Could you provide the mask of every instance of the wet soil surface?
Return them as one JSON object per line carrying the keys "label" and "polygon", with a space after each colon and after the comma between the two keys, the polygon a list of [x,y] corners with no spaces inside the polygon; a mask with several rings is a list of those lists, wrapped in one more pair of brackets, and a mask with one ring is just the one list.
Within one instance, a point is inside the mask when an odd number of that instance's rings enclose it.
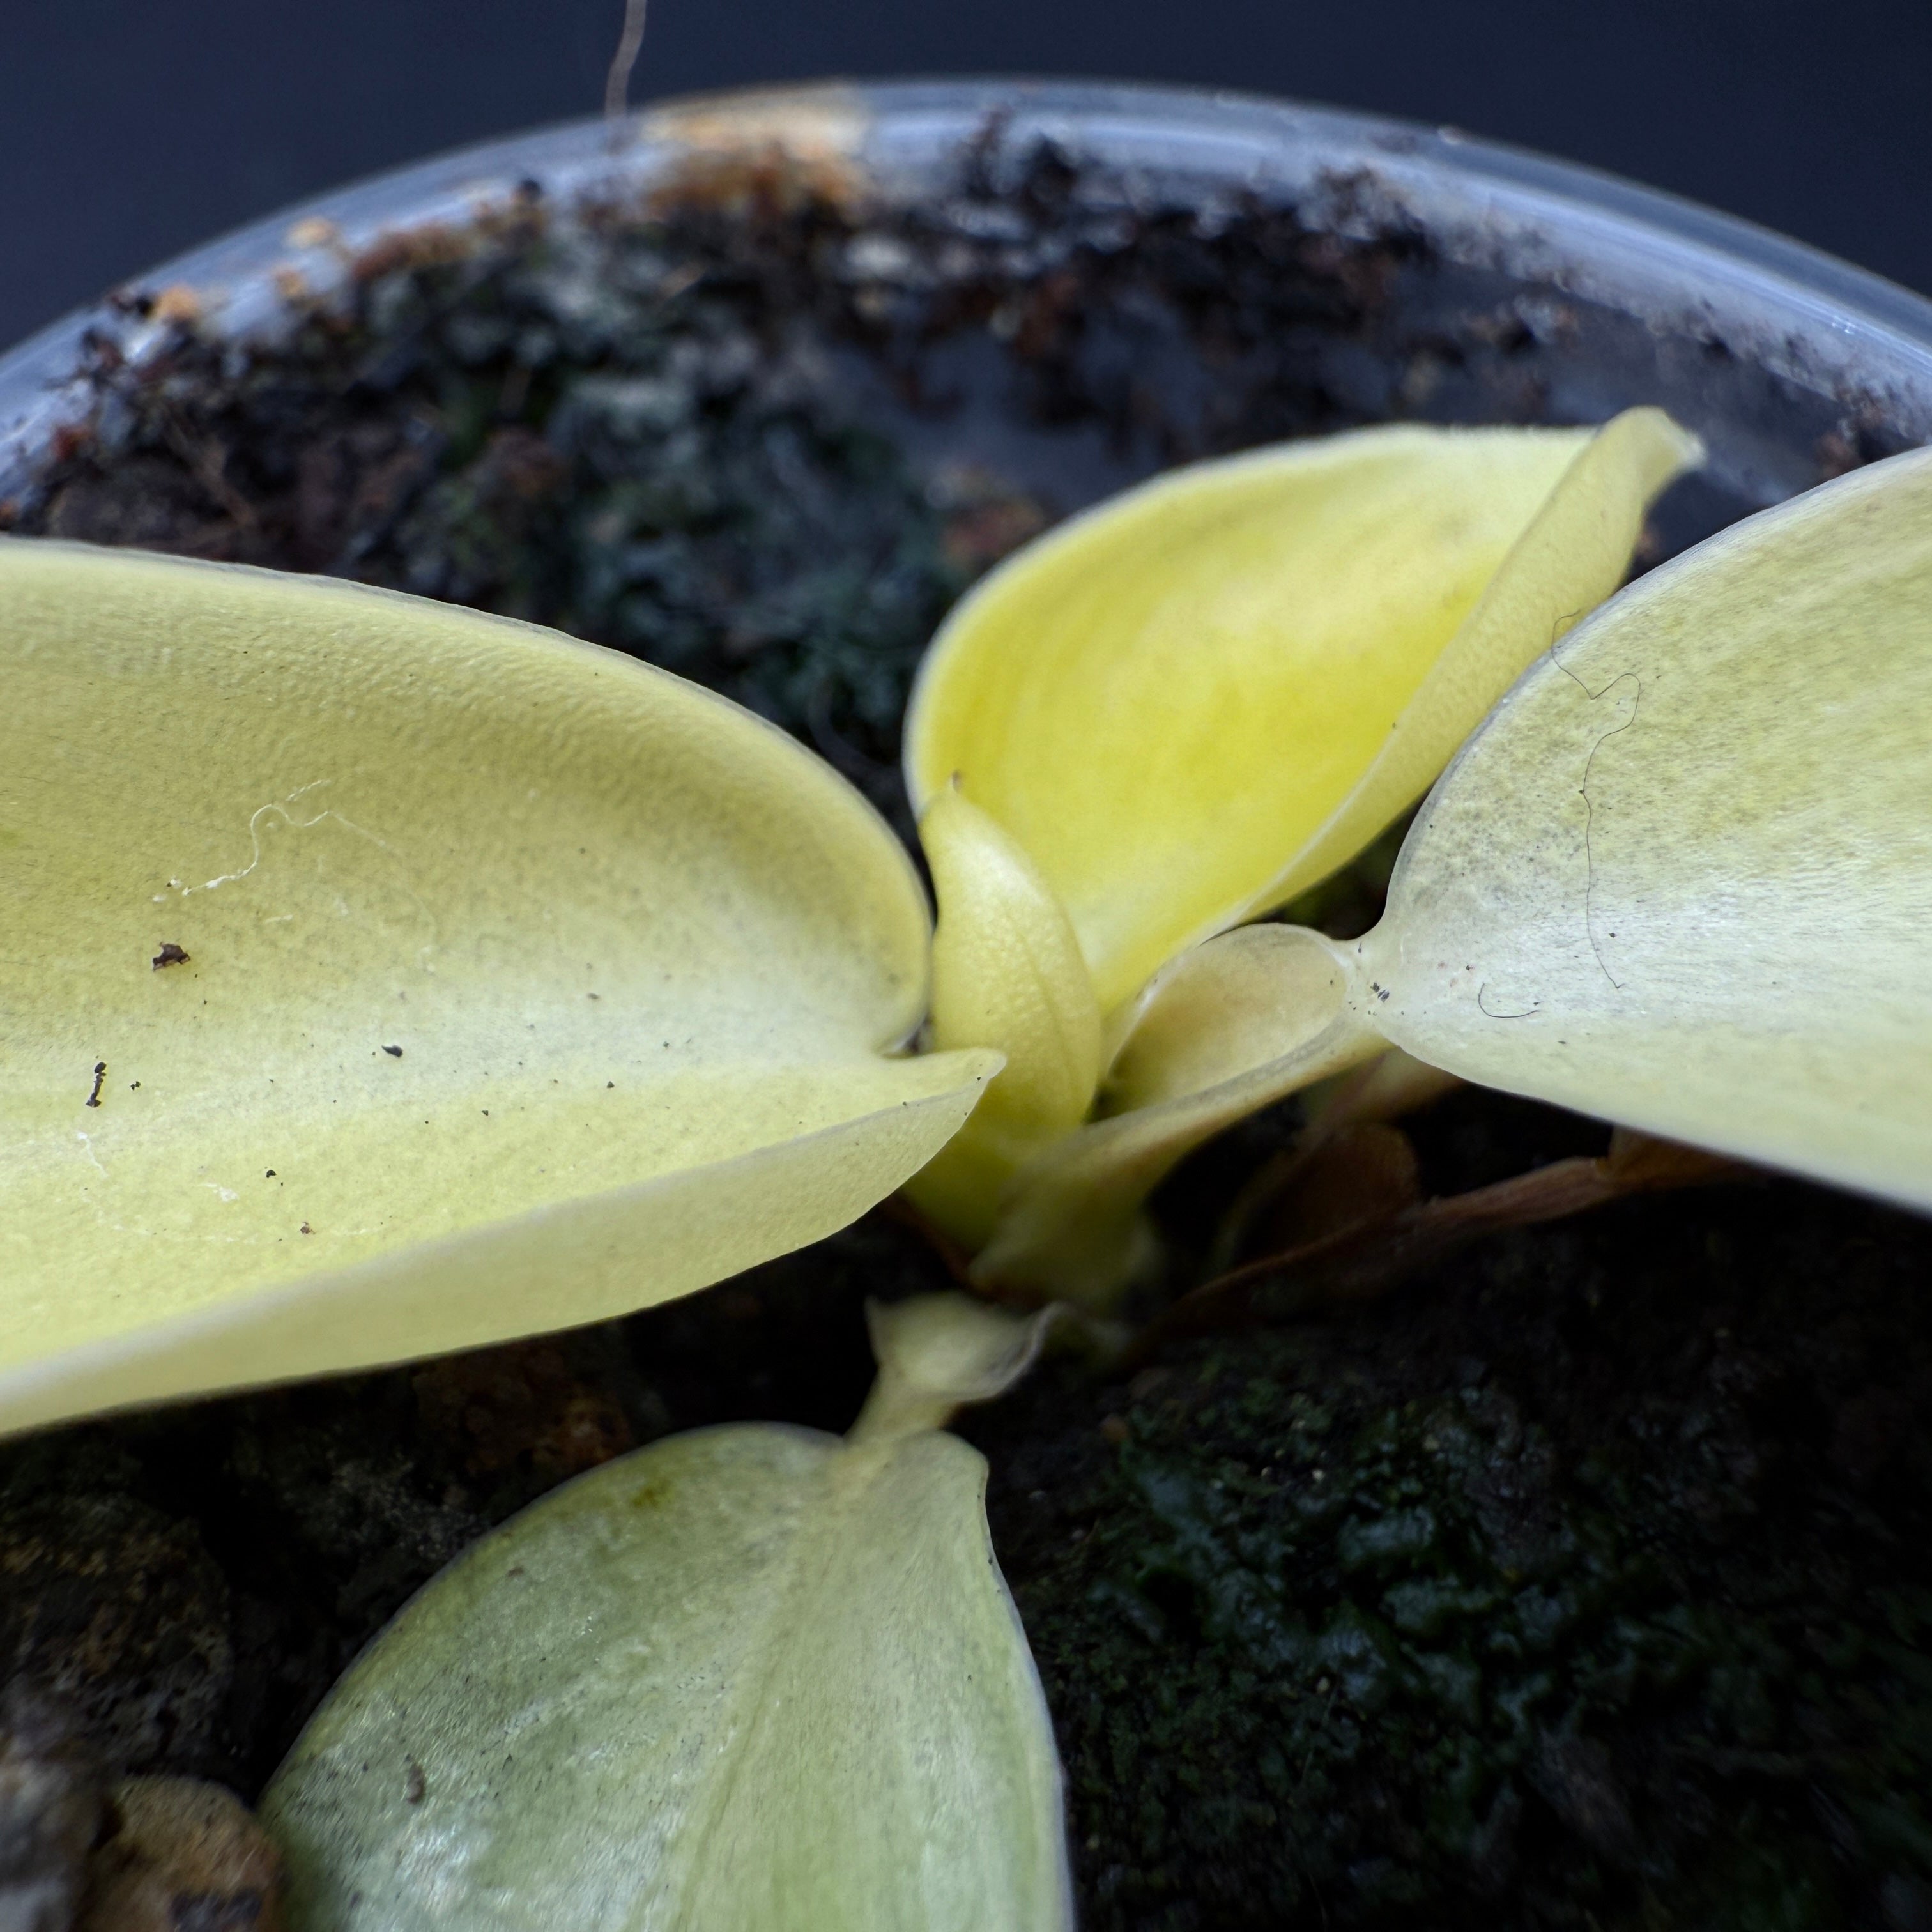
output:
{"label": "wet soil surface", "polygon": [[[965,1428],[989,1456],[993,1534],[1042,1667],[1064,1752],[1084,1924],[1157,1932],[1310,1926],[1932,1929],[1932,1226],[1796,1183],[1755,1179],[1493,1238],[1382,1304],[1316,1322],[1180,1345],[1124,1382],[1066,1359]],[[548,622],[703,680],[797,731],[900,820],[896,730],[910,674],[934,623],[965,584],[1027,536],[1107,490],[1190,457],[1382,418],[1547,420],[1568,321],[1552,294],[1432,300],[1454,280],[1399,223],[1348,242],[1281,207],[1148,206],[1046,150],[1008,152],[994,134],[962,163],[956,194],[914,212],[869,210],[842,184],[760,160],[717,166],[658,202],[563,222],[531,196],[475,232],[385,244],[352,262],[348,300],[315,306],[276,347],[238,351],[181,322],[138,369],[94,346],[95,408],[0,526],[354,577]],[[754,1417],[843,1428],[869,1380],[862,1301],[947,1284],[924,1240],[885,1212],[831,1241],[676,1305],[592,1330],[404,1369],[74,1427],[0,1448],[0,1650],[14,1756],[50,1790],[135,1772],[212,1775],[252,1796],[336,1674],[408,1594],[483,1531],[563,1478],[678,1428]],[[1603,1145],[1604,1130],[1546,1108],[1463,1092],[1412,1124],[1426,1190],[1450,1193]],[[1241,1179],[1293,1131],[1285,1112],[1244,1127],[1175,1177],[1162,1202],[1184,1286]],[[1743,507],[1706,485],[1666,506],[1648,554],[1663,554]],[[1820,473],[1882,452],[1883,434],[1855,416],[1819,428]],[[1377,906],[1372,866],[1326,896],[1322,916],[1360,930]]]}

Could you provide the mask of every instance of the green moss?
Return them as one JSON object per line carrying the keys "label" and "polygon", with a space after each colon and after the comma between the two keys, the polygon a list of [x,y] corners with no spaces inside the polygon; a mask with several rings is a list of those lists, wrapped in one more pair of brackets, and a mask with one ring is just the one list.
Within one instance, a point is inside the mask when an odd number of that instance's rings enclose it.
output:
{"label": "green moss", "polygon": [[[1932,1440],[1919,1400],[1932,1359],[1918,1301],[1932,1234],[1898,1217],[1786,1184],[1617,1212],[1594,1228],[1532,1231],[1475,1256],[1431,1293],[1336,1325],[1198,1345],[1124,1389],[1094,1391],[1066,1378],[979,1432],[995,1465],[994,1529],[1059,1721],[1090,1927],[1175,1932],[1295,1925],[1599,1928],[1917,1927],[1932,1901]],[[1827,1275],[1814,1264],[1844,1244],[1864,1264]]]}
{"label": "green moss", "polygon": [[[700,274],[671,299],[614,299],[569,342],[532,326],[556,313],[561,256],[582,251],[582,241],[547,244],[460,312],[471,361],[456,362],[446,340],[430,342],[440,417],[455,428],[440,473],[358,572],[418,592],[537,617],[702,681],[793,729],[890,804],[896,794],[897,726],[919,653],[973,569],[946,548],[947,512],[891,444],[837,405],[821,358],[774,358],[730,290],[713,290]],[[638,279],[620,271],[656,238],[634,237],[598,247],[622,290]],[[506,382],[526,370],[530,382],[508,430],[500,407]]]}

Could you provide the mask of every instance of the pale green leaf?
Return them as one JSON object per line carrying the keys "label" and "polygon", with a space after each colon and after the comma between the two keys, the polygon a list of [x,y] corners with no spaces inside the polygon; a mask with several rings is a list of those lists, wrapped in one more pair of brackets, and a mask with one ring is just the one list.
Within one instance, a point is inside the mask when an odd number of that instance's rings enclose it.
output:
{"label": "pale green leaf", "polygon": [[1071,1926],[1058,1767],[1040,1689],[986,1531],[983,1460],[963,1442],[920,1426],[920,1406],[995,1392],[1029,1360],[1037,1327],[956,1304],[878,1331],[898,1388],[850,1442],[778,1426],[733,1426],[674,1438],[578,1478],[482,1541],[409,1604],[331,1694],[268,1790],[262,1815],[287,1856],[296,1932],[1048,1932]]}
{"label": "pale green leaf", "polygon": [[0,1429],[130,1402],[403,1358],[608,1316],[683,1292],[842,1226],[922,1165],[963,1120],[997,1055],[894,1056],[926,1006],[928,926],[921,889],[897,842],[849,786],[774,730],[680,680],[538,628],[336,582],[14,539],[0,542],[0,653],[8,698],[0,747]]}
{"label": "pale green leaf", "polygon": [[926,1430],[940,1429],[963,1406],[992,1400],[1015,1385],[1036,1360],[1053,1315],[1050,1308],[1022,1318],[963,1293],[920,1296],[893,1304],[867,1304],[868,1328],[879,1366],[878,1378],[849,1439],[854,1442],[884,1442]]}
{"label": "pale green leaf", "polygon": [[1072,920],[1105,1011],[1115,1008],[1186,945],[1285,899],[1318,869],[1339,866],[1418,794],[1494,698],[1564,623],[1620,579],[1646,502],[1697,450],[1660,412],[1634,411],[1603,432],[1389,428],[1266,450],[1174,472],[1090,511],[1010,560],[954,612],[926,659],[907,720],[907,772],[914,806],[923,808],[952,778],[1024,848]]}
{"label": "pale green leaf", "polygon": [[1396,1044],[1456,1074],[1688,1142],[1926,1206],[1932,1204],[1932,454],[1918,452],[1862,470],[1736,526],[1638,582],[1576,630],[1520,681],[1444,776],[1414,823],[1392,881],[1385,920],[1360,946],[1362,1006]]}

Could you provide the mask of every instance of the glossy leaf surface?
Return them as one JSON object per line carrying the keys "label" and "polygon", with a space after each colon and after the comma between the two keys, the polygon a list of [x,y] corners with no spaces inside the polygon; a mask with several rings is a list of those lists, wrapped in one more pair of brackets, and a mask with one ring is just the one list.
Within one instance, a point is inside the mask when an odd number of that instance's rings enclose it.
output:
{"label": "glossy leaf surface", "polygon": [[850,1442],[780,1426],[732,1426],[677,1437],[603,1467],[538,1502],[461,1558],[410,1604],[337,1688],[269,1788],[264,1818],[288,1856],[296,1932],[1058,1932],[1070,1924],[1057,1763],[1037,1679],[986,1537],[982,1459],[928,1425],[960,1401],[994,1393],[1029,1360],[1037,1329],[950,1297],[910,1305],[912,1333],[878,1332],[886,1376]]}
{"label": "glossy leaf surface", "polygon": [[848,786],[773,729],[682,681],[538,628],[342,584],[51,544],[0,541],[0,1429],[118,1404],[406,1358],[607,1316],[683,1292],[842,1226],[922,1164],[964,1119],[996,1054],[893,1057],[926,1006],[928,926],[920,888],[896,841]]}

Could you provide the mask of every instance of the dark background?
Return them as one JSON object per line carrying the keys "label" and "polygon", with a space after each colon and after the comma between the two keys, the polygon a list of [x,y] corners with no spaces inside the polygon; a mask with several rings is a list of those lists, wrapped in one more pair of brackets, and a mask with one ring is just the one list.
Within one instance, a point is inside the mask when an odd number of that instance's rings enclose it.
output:
{"label": "dark background", "polygon": [[[1096,75],[1244,88],[1442,122],[1610,169],[1780,229],[1919,289],[1932,292],[1932,0],[655,0],[633,98],[806,76],[991,72]],[[0,0],[0,346],[178,249],[309,193],[454,144],[596,110],[623,0]]]}

